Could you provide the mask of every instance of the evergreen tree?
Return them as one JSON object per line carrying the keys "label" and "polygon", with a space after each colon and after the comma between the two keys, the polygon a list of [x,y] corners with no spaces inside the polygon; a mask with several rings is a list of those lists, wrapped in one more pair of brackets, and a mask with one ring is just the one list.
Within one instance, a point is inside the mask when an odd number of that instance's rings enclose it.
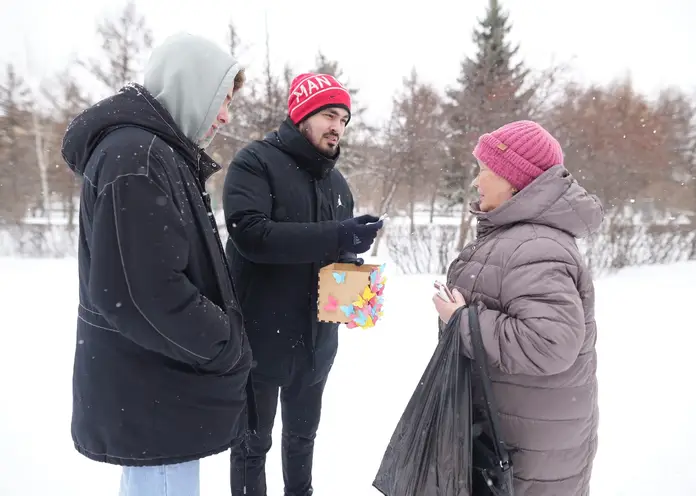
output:
{"label": "evergreen tree", "polygon": [[[515,62],[519,47],[511,44],[508,40],[511,28],[508,16],[502,9],[498,0],[489,0],[486,16],[479,23],[473,34],[473,40],[476,46],[476,55],[472,58],[467,57],[461,64],[461,71],[456,87],[447,90],[448,101],[446,108],[450,132],[449,137],[450,161],[443,173],[445,196],[451,206],[467,204],[471,193],[470,186],[475,174],[475,160],[471,154],[478,138],[482,133],[491,131],[508,122],[527,117],[535,93],[527,83],[529,72],[522,62]],[[466,225],[468,208],[463,208],[462,229],[458,246],[463,246],[468,232]]]}

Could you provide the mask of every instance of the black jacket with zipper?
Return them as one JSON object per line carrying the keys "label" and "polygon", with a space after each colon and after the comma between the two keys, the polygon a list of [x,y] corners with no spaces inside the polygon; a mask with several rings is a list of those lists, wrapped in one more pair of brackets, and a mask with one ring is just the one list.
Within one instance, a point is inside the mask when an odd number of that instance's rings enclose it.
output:
{"label": "black jacket with zipper", "polygon": [[251,355],[232,281],[204,187],[207,177],[221,168],[178,132],[172,117],[143,87],[132,85],[80,114],[71,124],[63,140],[63,155],[70,168],[84,179],[80,201],[79,266],[79,301],[73,383],[72,435],[77,451],[94,460],[122,465],[160,465],[187,461],[226,450],[244,427],[245,387],[251,364]]}
{"label": "black jacket with zipper", "polygon": [[225,217],[228,231],[227,254],[245,318],[245,324],[255,360],[254,376],[283,385],[287,383],[297,360],[302,360],[312,367],[316,378],[321,379],[332,366],[338,347],[337,324],[317,323],[317,292],[318,272],[321,267],[334,262],[355,260],[355,254],[340,253],[338,239],[339,222],[353,216],[353,197],[345,178],[335,167],[340,150],[333,160],[321,154],[300,132],[290,120],[286,119],[277,130],[248,145],[234,157],[226,176],[223,197]]}

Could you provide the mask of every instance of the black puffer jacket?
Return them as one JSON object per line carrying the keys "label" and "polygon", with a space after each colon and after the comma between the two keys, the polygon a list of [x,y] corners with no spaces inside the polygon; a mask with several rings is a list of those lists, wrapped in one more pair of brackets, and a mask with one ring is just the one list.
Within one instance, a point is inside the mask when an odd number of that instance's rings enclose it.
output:
{"label": "black puffer jacket", "polygon": [[355,259],[353,254],[340,253],[338,238],[339,221],[353,217],[353,197],[344,176],[334,167],[338,156],[332,159],[325,157],[305,138],[288,118],[276,131],[242,149],[233,159],[226,177],[224,191],[224,209],[229,236],[227,252],[244,314],[247,331],[257,365],[253,374],[282,383],[287,381],[298,355],[312,364],[317,378],[326,373],[333,362],[338,346],[337,324],[317,323],[317,285],[318,271],[322,266],[341,260]]}

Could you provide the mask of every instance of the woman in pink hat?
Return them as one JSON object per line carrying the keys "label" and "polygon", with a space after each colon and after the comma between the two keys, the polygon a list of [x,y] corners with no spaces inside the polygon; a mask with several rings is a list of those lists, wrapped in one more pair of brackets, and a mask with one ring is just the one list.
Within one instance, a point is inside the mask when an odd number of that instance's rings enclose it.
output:
{"label": "woman in pink hat", "polygon": [[[594,289],[591,275],[582,258],[575,241],[597,230],[603,219],[603,209],[598,199],[586,191],[563,166],[563,154],[560,144],[538,123],[518,120],[481,137],[473,152],[480,169],[475,184],[480,198],[470,206],[477,219],[477,239],[465,248],[449,268],[447,281],[456,302],[450,303],[435,295],[434,301],[441,320],[446,324],[460,306],[476,307],[503,439],[512,453],[515,496],[579,496],[588,494],[593,461],[597,447],[598,416],[595,343],[597,335],[594,305]],[[458,324],[464,352],[470,359],[474,357],[468,320],[463,314]],[[474,386],[475,422],[483,413],[480,388]],[[474,487],[481,487],[482,477],[474,468]]]}

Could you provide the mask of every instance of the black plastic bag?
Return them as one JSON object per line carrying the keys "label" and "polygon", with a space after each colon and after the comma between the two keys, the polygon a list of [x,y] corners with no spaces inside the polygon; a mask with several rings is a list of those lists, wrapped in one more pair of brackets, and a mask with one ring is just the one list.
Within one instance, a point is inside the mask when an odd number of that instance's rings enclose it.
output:
{"label": "black plastic bag", "polygon": [[[482,426],[481,433],[475,436],[473,442],[473,476],[486,485],[486,493],[495,496],[514,496],[513,468],[510,452],[502,437],[502,432],[498,418],[497,402],[494,396],[488,368],[488,361],[484,350],[478,313],[475,307],[468,307],[468,320],[475,360],[472,365],[479,373],[475,375],[480,381],[484,396],[484,408],[487,425]],[[474,488],[478,482],[474,480]]]}
{"label": "black plastic bag", "polygon": [[460,353],[460,340],[458,328],[458,318],[452,318],[442,334],[434,353],[400,419],[389,443],[374,481],[373,486],[386,496],[470,496],[471,490],[472,430],[471,391],[471,362]]}

